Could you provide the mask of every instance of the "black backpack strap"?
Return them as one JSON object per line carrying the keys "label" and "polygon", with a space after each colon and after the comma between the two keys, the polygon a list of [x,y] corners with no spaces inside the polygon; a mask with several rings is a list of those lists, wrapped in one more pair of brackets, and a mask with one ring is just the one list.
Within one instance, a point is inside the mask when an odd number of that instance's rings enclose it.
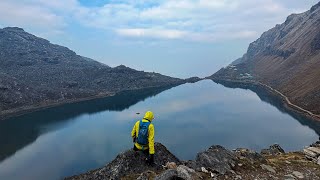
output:
{"label": "black backpack strap", "polygon": [[151,122],[149,119],[145,118],[142,119],[144,119],[150,122]]}

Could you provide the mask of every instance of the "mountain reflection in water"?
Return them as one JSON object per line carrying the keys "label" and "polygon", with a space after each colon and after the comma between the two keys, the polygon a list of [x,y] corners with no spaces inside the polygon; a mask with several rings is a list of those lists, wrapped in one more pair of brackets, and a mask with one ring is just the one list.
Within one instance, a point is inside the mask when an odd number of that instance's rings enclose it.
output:
{"label": "mountain reflection in water", "polygon": [[103,111],[122,111],[139,102],[151,97],[155,96],[165,90],[172,88],[173,87],[165,87],[163,88],[151,88],[140,90],[130,91],[126,91],[119,93],[114,96],[69,104],[42,110],[16,117],[0,121],[0,162],[20,149],[36,140],[38,136],[55,129],[51,127],[53,123],[55,128],[57,123],[65,123],[83,114],[92,114]]}
{"label": "mountain reflection in water", "polygon": [[293,117],[297,120],[303,125],[310,127],[312,129],[320,136],[320,122],[313,120],[302,115],[294,111],[288,109],[284,107],[285,105],[281,98],[278,96],[276,96],[271,93],[267,91],[263,88],[259,86],[247,84],[232,82],[215,80],[213,81],[215,82],[224,86],[224,87],[236,89],[236,88],[247,89],[248,89],[256,93],[261,100],[270,104],[276,107],[280,112],[288,114]]}
{"label": "mountain reflection in water", "polygon": [[80,173],[102,166],[114,159],[120,152],[132,147],[132,141],[130,135],[133,124],[138,120],[142,118],[146,110],[154,111],[155,141],[162,142],[174,155],[183,160],[194,159],[197,153],[206,149],[215,143],[230,149],[241,147],[248,148],[258,151],[274,143],[278,143],[287,151],[298,150],[318,139],[319,129],[319,123],[311,121],[291,112],[286,111],[278,99],[267,94],[259,89],[240,89],[235,85],[217,84],[208,79],[192,84],[185,84],[174,88],[148,89],[121,93],[112,97],[64,105],[28,114],[18,117],[0,121],[0,179],[8,179],[12,180],[29,179],[38,180],[43,179],[54,180]]}

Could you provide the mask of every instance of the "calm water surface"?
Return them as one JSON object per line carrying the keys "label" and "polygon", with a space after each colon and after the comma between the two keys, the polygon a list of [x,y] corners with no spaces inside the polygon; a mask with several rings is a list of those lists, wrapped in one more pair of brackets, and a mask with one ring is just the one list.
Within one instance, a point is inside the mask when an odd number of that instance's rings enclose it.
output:
{"label": "calm water surface", "polygon": [[197,152],[204,150],[214,144],[219,144],[229,148],[244,147],[254,149],[258,151],[274,143],[279,143],[287,151],[300,149],[317,140],[320,128],[319,123],[311,122],[296,115],[287,113],[278,103],[271,98],[258,93],[259,95],[249,90],[228,88],[207,80],[192,84],[188,84],[168,89],[156,89],[124,93],[114,97],[62,106],[33,113],[16,118],[0,121],[0,179],[40,179],[57,179],[87,171],[91,169],[100,167],[109,162],[120,152],[132,147],[130,133],[135,121],[140,119],[146,110],[154,111],[156,118],[153,122],[155,126],[156,140],[162,143],[178,157],[185,160],[195,158]]}

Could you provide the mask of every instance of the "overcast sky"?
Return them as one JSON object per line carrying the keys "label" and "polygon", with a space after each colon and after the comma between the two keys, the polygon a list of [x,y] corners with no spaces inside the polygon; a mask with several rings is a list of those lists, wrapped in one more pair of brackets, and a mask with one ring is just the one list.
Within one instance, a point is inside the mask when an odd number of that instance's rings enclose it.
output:
{"label": "overcast sky", "polygon": [[13,26],[21,27],[31,33],[49,40],[53,43],[66,46],[80,55],[86,56],[112,66],[123,64],[139,70],[152,71],[177,77],[201,76],[202,77],[210,75],[222,67],[239,57],[246,51],[248,44],[256,39],[265,31],[285,21],[286,17],[292,13],[302,13],[318,2],[317,0],[156,0],[50,0],[0,0],[0,27]]}

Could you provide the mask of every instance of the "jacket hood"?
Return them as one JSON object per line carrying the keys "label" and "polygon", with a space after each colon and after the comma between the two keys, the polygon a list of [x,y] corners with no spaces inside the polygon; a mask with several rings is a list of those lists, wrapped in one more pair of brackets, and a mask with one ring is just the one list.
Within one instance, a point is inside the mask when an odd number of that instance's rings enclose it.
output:
{"label": "jacket hood", "polygon": [[144,119],[146,119],[150,121],[152,121],[154,119],[154,115],[153,112],[149,111],[148,110],[145,114]]}

